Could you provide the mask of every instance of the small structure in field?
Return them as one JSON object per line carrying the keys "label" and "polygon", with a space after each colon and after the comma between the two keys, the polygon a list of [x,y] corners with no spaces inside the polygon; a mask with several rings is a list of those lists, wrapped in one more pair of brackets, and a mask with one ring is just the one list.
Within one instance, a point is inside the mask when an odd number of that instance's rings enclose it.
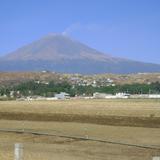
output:
{"label": "small structure in field", "polygon": [[117,93],[116,96],[116,98],[119,98],[126,99],[130,97],[130,94],[126,93]]}
{"label": "small structure in field", "polygon": [[130,94],[124,93],[118,93],[115,95],[112,94],[100,93],[97,92],[93,94],[93,98],[100,99],[117,99],[115,98],[119,99],[118,98],[122,99],[126,99],[130,97]]}
{"label": "small structure in field", "polygon": [[160,156],[155,156],[151,158],[153,159],[151,160],[160,160]]}
{"label": "small structure in field", "polygon": [[103,93],[96,92],[93,94],[93,98],[100,99],[111,99],[116,98],[115,95]]}
{"label": "small structure in field", "polygon": [[160,94],[149,94],[149,98],[150,98],[153,99],[151,98],[156,99],[160,99]]}
{"label": "small structure in field", "polygon": [[58,94],[55,94],[55,98],[59,99],[63,99],[61,100],[65,99],[69,99],[70,97],[70,95],[68,93],[62,92]]}

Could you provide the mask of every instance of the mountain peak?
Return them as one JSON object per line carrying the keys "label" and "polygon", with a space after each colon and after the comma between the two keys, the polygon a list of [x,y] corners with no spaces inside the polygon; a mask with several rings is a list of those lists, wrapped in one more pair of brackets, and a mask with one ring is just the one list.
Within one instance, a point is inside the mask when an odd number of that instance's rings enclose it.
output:
{"label": "mountain peak", "polygon": [[69,36],[65,34],[61,33],[58,33],[54,32],[56,33],[52,32],[54,33],[49,33],[45,36],[43,37],[65,37],[63,38],[68,37],[69,39]]}
{"label": "mountain peak", "polygon": [[66,34],[60,33],[48,33],[48,34],[42,37],[41,39],[55,38],[61,38],[70,40],[74,41],[78,41],[74,39],[73,38]]}
{"label": "mountain peak", "polygon": [[5,56],[4,59],[9,60],[46,60],[51,61],[49,60],[57,61],[73,59],[86,59],[98,60],[96,59],[103,61],[108,57],[104,54],[95,50],[96,49],[91,48],[84,44],[75,40],[74,40],[68,36],[64,35],[60,33],[51,33],[34,42],[21,48],[20,48],[13,52]]}

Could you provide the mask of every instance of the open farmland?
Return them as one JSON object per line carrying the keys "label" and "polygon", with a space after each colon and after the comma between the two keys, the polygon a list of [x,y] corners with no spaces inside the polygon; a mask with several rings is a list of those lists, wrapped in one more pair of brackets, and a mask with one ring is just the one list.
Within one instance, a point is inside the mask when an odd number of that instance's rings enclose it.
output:
{"label": "open farmland", "polygon": [[160,100],[68,100],[64,101],[55,101],[51,102],[43,101],[4,101],[0,102],[0,119],[17,120],[43,121],[79,122],[84,123],[103,124],[129,126],[156,127],[160,127]]}
{"label": "open farmland", "polygon": [[[0,149],[1,151],[0,158],[8,160],[14,159],[14,143],[23,143],[24,147],[24,159],[31,160],[41,159],[44,160],[60,159],[65,160],[75,160],[73,159],[84,160],[98,159],[107,160],[122,160],[120,159],[129,160],[148,160],[152,159],[152,156],[160,155],[160,100],[128,100],[76,100],[54,101],[50,102],[44,101],[0,101]],[[87,140],[75,138],[73,137],[86,137]],[[38,135],[33,133],[42,133],[42,135]],[[96,139],[97,141],[93,141],[88,139]],[[48,133],[49,135],[43,135],[43,133]],[[14,132],[7,132],[8,129]],[[98,141],[99,140],[103,140],[103,142]]]}

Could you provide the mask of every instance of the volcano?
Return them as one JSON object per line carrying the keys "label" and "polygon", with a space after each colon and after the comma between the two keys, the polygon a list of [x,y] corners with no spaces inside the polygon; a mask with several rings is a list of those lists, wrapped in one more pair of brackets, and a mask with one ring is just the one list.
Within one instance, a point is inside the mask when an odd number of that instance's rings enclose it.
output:
{"label": "volcano", "polygon": [[160,72],[160,65],[158,64],[147,63],[130,60],[122,58],[115,57],[111,55],[103,53],[69,37],[62,34],[50,34],[38,40],[20,48],[15,51],[8,54],[0,58],[0,71],[40,71],[45,70],[57,72],[69,73],[92,74],[113,73],[124,74],[142,72]]}

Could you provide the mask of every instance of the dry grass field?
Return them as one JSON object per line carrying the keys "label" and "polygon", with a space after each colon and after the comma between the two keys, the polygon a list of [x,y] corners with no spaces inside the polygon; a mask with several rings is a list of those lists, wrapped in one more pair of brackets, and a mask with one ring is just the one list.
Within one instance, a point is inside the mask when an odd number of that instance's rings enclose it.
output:
{"label": "dry grass field", "polygon": [[104,99],[98,100],[94,99],[96,100],[90,99],[92,100],[79,100],[49,101],[0,101],[0,112],[9,112],[14,113],[18,112],[25,113],[44,113],[42,114],[49,113],[75,114],[86,115],[105,115],[124,116],[143,117],[150,116],[150,114],[155,114],[156,117],[160,117],[160,99],[132,99],[102,100]]}
{"label": "dry grass field", "polygon": [[[53,134],[58,136],[35,135],[28,133],[18,133],[0,132],[0,159],[9,160],[14,160],[14,143],[23,143],[24,148],[23,155],[24,160],[87,160],[152,160],[153,156],[160,155],[160,100],[131,100],[77,100],[55,101],[50,102],[44,101],[0,101],[0,129],[15,129],[19,131],[29,131]],[[86,137],[110,141],[130,144],[134,144],[142,146],[149,146],[158,149],[141,148],[133,146],[128,146],[124,145],[107,143],[63,137],[59,137],[58,135],[66,135],[71,136]]]}
{"label": "dry grass field", "polygon": [[160,100],[151,100],[145,99],[147,100],[76,100],[54,101],[50,102],[46,101],[0,101],[0,119],[17,120],[43,121],[79,122],[84,123],[103,124],[107,125],[126,126],[130,126],[153,127],[160,127]]}

